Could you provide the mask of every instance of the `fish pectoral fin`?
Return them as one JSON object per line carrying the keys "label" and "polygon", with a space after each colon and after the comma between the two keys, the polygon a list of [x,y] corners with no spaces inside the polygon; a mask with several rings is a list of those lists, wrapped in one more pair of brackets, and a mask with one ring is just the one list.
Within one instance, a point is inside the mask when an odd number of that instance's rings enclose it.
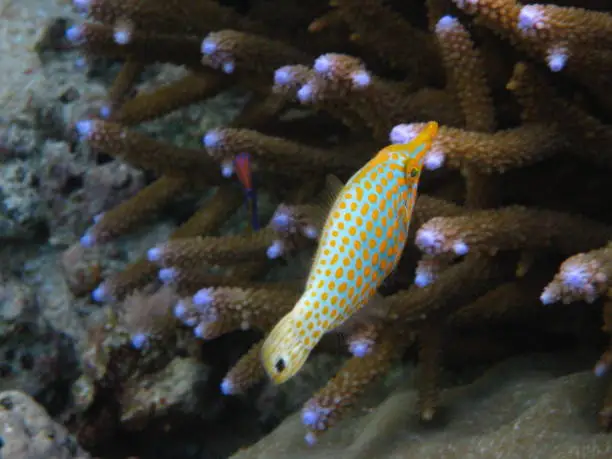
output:
{"label": "fish pectoral fin", "polygon": [[411,206],[410,201],[406,201],[405,205],[401,207],[400,216],[400,217],[404,223],[406,228],[406,231],[408,231],[410,223],[412,210],[411,211]]}

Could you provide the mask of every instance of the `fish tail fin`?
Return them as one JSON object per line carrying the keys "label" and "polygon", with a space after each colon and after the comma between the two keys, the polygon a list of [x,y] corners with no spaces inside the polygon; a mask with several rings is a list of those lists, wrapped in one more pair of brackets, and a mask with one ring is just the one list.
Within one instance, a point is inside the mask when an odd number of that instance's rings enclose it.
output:
{"label": "fish tail fin", "polygon": [[258,203],[257,194],[253,188],[247,195],[247,201],[248,209],[251,219],[251,223],[252,229],[256,231],[260,229],[259,215],[258,210]]}

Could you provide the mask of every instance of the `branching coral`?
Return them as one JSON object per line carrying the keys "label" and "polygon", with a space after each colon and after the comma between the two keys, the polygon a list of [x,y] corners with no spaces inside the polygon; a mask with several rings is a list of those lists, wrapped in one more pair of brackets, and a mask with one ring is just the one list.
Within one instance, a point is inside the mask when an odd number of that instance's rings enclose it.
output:
{"label": "branching coral", "polygon": [[[88,0],[75,2],[94,20],[69,30],[67,37],[89,55],[127,59],[99,120],[82,120],[75,126],[82,139],[94,147],[155,173],[157,179],[130,200],[100,216],[80,242],[87,246],[104,243],[131,230],[180,196],[217,185],[215,193],[164,243],[150,249],[144,258],[108,278],[93,292],[96,301],[119,300],[147,285],[170,284],[182,298],[170,311],[177,320],[165,325],[191,328],[195,337],[210,340],[234,330],[254,328],[265,334],[294,305],[302,286],[265,281],[269,269],[280,269],[279,259],[301,254],[317,238],[327,207],[315,198],[328,172],[346,178],[387,143],[409,142],[429,119],[442,124],[427,161],[421,192],[416,204],[408,247],[394,277],[401,279],[400,288],[387,294],[377,312],[349,319],[343,332],[351,357],[337,375],[304,406],[303,419],[310,442],[338,421],[375,379],[385,373],[413,343],[419,343],[420,416],[432,420],[439,406],[439,381],[446,329],[478,323],[531,320],[538,303],[593,301],[607,294],[611,286],[611,221],[606,194],[610,180],[594,164],[610,167],[611,126],[604,124],[611,104],[607,92],[612,20],[609,13],[548,5],[522,5],[514,0],[427,0],[429,32],[419,25],[426,21],[412,12],[404,14],[399,2],[336,0],[328,11],[318,1],[291,16],[292,2],[270,2],[297,22],[280,25],[271,18],[243,16],[213,2]],[[186,148],[153,139],[128,127],[211,96],[235,84],[253,91],[252,99],[231,125],[203,133],[203,148]],[[263,189],[280,205],[265,228],[254,233],[218,234],[219,227],[241,205],[240,191],[227,179],[234,173],[236,154],[248,152]],[[155,61],[183,65],[192,72],[179,81],[130,99],[127,91],[142,68]],[[220,386],[226,395],[244,391],[265,376],[258,358],[262,342],[258,340],[227,375]],[[295,39],[298,24],[328,39],[336,49],[326,49],[324,39],[305,44]],[[596,368],[597,375],[609,366],[609,350]],[[141,332],[135,328],[132,344],[144,343]],[[604,309],[605,331],[610,332],[609,306]],[[600,414],[609,426],[609,402]],[[495,67],[501,54],[508,73]],[[321,135],[321,118],[332,128]],[[554,265],[569,256],[554,276]],[[425,254],[417,266],[416,247]]]}

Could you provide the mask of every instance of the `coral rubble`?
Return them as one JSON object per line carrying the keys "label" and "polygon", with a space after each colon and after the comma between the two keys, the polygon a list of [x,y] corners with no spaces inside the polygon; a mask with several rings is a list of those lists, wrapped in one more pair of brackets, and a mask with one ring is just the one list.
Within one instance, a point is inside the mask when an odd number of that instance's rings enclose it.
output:
{"label": "coral rubble", "polygon": [[[193,340],[212,340],[236,330],[256,329],[265,335],[294,304],[304,286],[282,270],[312,250],[327,211],[321,194],[326,173],[346,178],[388,143],[408,143],[428,120],[442,125],[428,156],[404,259],[383,287],[385,298],[348,320],[339,331],[351,355],[333,378],[304,405],[301,418],[310,444],[339,421],[377,377],[387,373],[412,347],[417,347],[419,396],[416,409],[424,422],[439,415],[443,357],[448,351],[447,336],[456,336],[458,349],[468,339],[455,332],[463,326],[480,335],[490,326],[523,327],[554,347],[569,336],[583,345],[606,345],[598,327],[610,333],[610,306],[601,307],[612,288],[612,218],[608,205],[612,101],[609,96],[612,31],[612,14],[590,8],[588,0],[566,7],[555,4],[520,4],[515,0],[433,0],[419,1],[345,0],[301,2],[274,0],[247,1],[243,13],[211,0],[73,0],[89,19],[68,29],[65,37],[88,56],[120,59],[125,62],[98,116],[76,122],[76,130],[82,142],[150,173],[150,183],[123,203],[97,217],[80,241],[87,249],[123,236],[187,195],[203,197],[167,241],[152,248],[122,271],[108,275],[92,292],[94,301],[112,303],[107,323],[93,333],[87,356],[89,370],[80,381],[85,417],[114,386],[116,404],[124,404],[135,374],[161,371],[173,361],[173,349],[198,347]],[[135,125],[213,96],[234,86],[250,91],[250,101],[228,126],[202,133],[202,147],[194,148],[161,141],[141,132]],[[259,193],[279,207],[262,213],[269,223],[261,230],[229,232],[222,225],[241,208],[243,196],[233,176],[236,155],[249,152]],[[259,358],[262,341],[255,341],[220,384],[224,394],[242,393],[265,377]],[[187,68],[189,74],[156,90],[133,95],[131,90],[145,67],[159,61]],[[602,404],[599,418],[604,429],[612,425],[611,395]],[[603,376],[612,361],[607,350],[594,373]],[[582,318],[585,329],[577,330],[567,311]],[[117,424],[126,416],[121,407],[111,414]]]}

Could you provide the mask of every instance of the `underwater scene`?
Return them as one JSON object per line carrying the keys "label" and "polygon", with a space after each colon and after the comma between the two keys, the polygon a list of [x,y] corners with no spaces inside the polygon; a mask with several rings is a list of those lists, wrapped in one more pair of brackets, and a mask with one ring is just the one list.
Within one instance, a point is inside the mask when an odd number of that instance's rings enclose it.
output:
{"label": "underwater scene", "polygon": [[495,0],[0,0],[0,459],[612,459],[612,3],[608,0],[552,0],[542,3]]}

